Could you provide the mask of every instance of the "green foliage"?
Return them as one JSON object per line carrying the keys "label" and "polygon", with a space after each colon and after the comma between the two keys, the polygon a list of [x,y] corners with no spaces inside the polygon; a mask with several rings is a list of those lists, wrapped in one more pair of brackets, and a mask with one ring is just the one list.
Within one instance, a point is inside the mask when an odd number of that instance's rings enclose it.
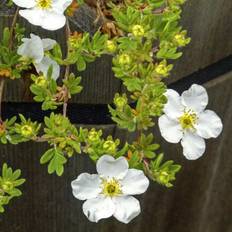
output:
{"label": "green foliage", "polygon": [[181,0],[159,1],[146,1],[146,2],[138,0],[131,2],[127,1],[125,5],[111,5],[113,16],[118,27],[124,32],[125,35],[114,40],[117,45],[117,50],[113,60],[113,70],[116,77],[120,79],[131,94],[129,99],[138,103],[134,109],[126,103],[121,108],[116,105],[115,109],[110,106],[109,107],[112,118],[120,127],[130,131],[141,130],[146,130],[150,127],[154,126],[153,118],[162,114],[163,107],[166,102],[165,91],[166,93],[166,86],[161,79],[168,77],[174,65],[167,63],[171,59],[177,59],[183,54],[179,50],[180,47],[184,47],[190,42],[190,38],[186,37],[187,32],[179,26],[181,11],[180,7],[185,1]]}
{"label": "green foliage", "polygon": [[[45,127],[42,135],[40,135],[40,124],[26,119],[23,115],[19,115],[20,122],[16,122],[16,117],[0,122],[0,141],[4,144],[8,143],[15,144],[26,141],[47,142],[51,147],[41,156],[40,163],[48,165],[48,174],[56,173],[59,177],[63,174],[65,163],[75,154],[86,153],[95,163],[103,154],[108,154],[114,157],[127,156],[130,167],[143,170],[151,179],[164,186],[171,187],[176,174],[181,168],[171,160],[162,163],[163,155],[157,153],[160,144],[154,143],[154,135],[144,132],[155,125],[154,118],[162,115],[164,106],[167,100],[165,94],[167,88],[163,80],[170,76],[173,65],[170,61],[180,58],[182,54],[181,49],[191,41],[187,36],[187,31],[182,29],[179,25],[182,10],[181,6],[186,0],[137,0],[133,1],[123,1],[119,4],[113,4],[117,1],[107,1],[107,10],[111,11],[112,17],[107,19],[113,33],[103,33],[103,27],[91,36],[88,32],[81,33],[73,32],[67,38],[67,52],[63,53],[61,46],[57,43],[52,50],[46,52],[46,56],[51,58],[67,70],[60,81],[52,80],[52,67],[49,68],[47,76],[34,73],[31,60],[27,60],[17,54],[17,49],[23,39],[24,29],[16,24],[12,33],[11,28],[5,28],[0,43],[0,76],[14,79],[22,76],[26,77],[30,75],[33,82],[29,88],[34,95],[34,101],[42,103],[42,110],[55,110],[59,105],[64,105],[63,115],[51,113],[49,117],[44,118]],[[122,144],[119,139],[115,139],[111,135],[103,136],[102,130],[77,128],[67,119],[65,107],[73,95],[82,92],[81,78],[69,72],[71,65],[75,65],[79,72],[84,71],[88,64],[105,54],[112,56],[113,72],[126,88],[127,92],[122,94],[116,93],[112,105],[108,106],[113,120],[119,127],[138,134],[135,142]],[[1,197],[4,196],[4,202],[8,204],[10,197],[2,192],[0,183],[0,211],[1,209]],[[76,0],[79,5],[84,4],[83,0]],[[6,165],[3,170],[8,170]]]}
{"label": "green foliage", "polygon": [[60,149],[54,148],[47,150],[43,155],[40,160],[40,163],[43,164],[48,163],[49,161],[48,168],[48,173],[51,174],[55,172],[56,172],[57,175],[60,176],[63,174],[64,170],[64,165],[67,161],[67,160],[64,156],[63,152]]}
{"label": "green foliage", "polygon": [[171,182],[175,180],[175,177],[176,173],[180,171],[181,167],[181,166],[173,163],[175,162],[171,160],[164,162],[162,165],[163,155],[164,154],[160,154],[155,160],[150,163],[150,169],[152,174],[152,178],[158,183],[167,187],[172,187],[173,185]]}
{"label": "green foliage", "polygon": [[153,143],[153,139],[154,139],[152,134],[150,134],[146,136],[145,134],[141,134],[140,140],[138,142],[134,142],[134,144],[133,144],[135,149],[142,154],[144,158],[147,158],[152,159],[156,157],[156,153],[155,152],[160,146],[159,144]]}
{"label": "green foliage", "polygon": [[42,102],[42,110],[47,110],[49,109],[53,110],[57,108],[57,106],[62,105],[63,102],[58,100],[57,89],[58,87],[56,81],[50,77],[38,76],[32,75],[31,77],[34,82],[30,87],[31,92],[35,95],[33,99],[37,102]]}
{"label": "green foliage", "polygon": [[14,124],[17,118],[16,116],[15,116],[10,119],[6,119],[6,120],[1,122],[0,125],[0,140],[2,144],[7,144],[8,142],[12,142],[12,138],[11,137],[13,133],[14,135]]}
{"label": "green foliage", "polygon": [[8,167],[6,163],[4,163],[2,169],[2,174],[0,177],[0,213],[3,213],[4,211],[4,206],[8,204],[9,204],[10,200],[16,197],[18,197],[22,195],[22,192],[17,188],[25,182],[25,179],[20,178],[21,174],[21,170],[19,170],[13,171],[12,168]]}
{"label": "green foliage", "polygon": [[112,116],[112,120],[116,122],[120,128],[124,128],[128,129],[128,131],[132,132],[136,130],[136,114],[135,110],[131,108],[128,104],[125,104],[122,109],[121,107],[120,110],[114,109],[109,105],[108,107],[110,112]]}
{"label": "green foliage", "polygon": [[63,104],[65,100],[66,101],[72,97],[70,96],[81,92],[83,87],[81,85],[80,87],[81,77],[76,77],[72,72],[67,79],[68,80],[63,80],[63,86],[58,86],[56,81],[49,76],[47,76],[49,77],[32,75],[31,78],[34,82],[30,87],[31,92],[35,95],[33,99],[37,102],[42,102],[42,110],[52,110],[57,109],[58,106]]}
{"label": "green foliage", "polygon": [[45,133],[43,137],[45,139],[47,139],[50,144],[58,149],[58,148],[63,151],[69,157],[73,156],[74,151],[78,153],[80,153],[81,152],[80,147],[80,141],[78,137],[78,132],[75,126],[71,124],[68,118],[63,116],[63,115],[51,113],[50,117],[45,117],[45,126],[44,131]]}
{"label": "green foliage", "polygon": [[0,140],[2,144],[7,144],[8,142],[12,144],[16,144],[27,141],[32,140],[36,138],[41,126],[40,124],[36,122],[32,122],[30,119],[26,119],[22,114],[19,114],[20,123],[16,123],[16,121],[17,117],[13,117],[2,122],[1,121],[0,128]]}
{"label": "green foliage", "polygon": [[18,144],[16,143],[25,142],[34,139],[38,135],[41,125],[36,122],[32,122],[31,119],[27,119],[21,114],[19,114],[19,117],[21,121],[20,123],[15,123],[14,126],[11,131],[12,134],[11,139],[11,143]]}
{"label": "green foliage", "polygon": [[[136,108],[134,109],[127,103],[127,99],[125,95],[121,97],[117,94],[114,99],[114,103],[116,107],[115,109],[108,105],[109,109],[112,116],[112,120],[116,122],[119,127],[127,129],[132,132],[136,130],[147,129],[155,124],[153,123],[152,117],[161,115],[163,107],[166,102],[166,98],[164,94],[166,90],[166,86],[161,82],[156,83],[156,82],[151,81],[152,82],[144,86],[140,87],[144,88],[134,92],[132,98],[137,101]],[[146,81],[150,82],[150,80]]]}
{"label": "green foliage", "polygon": [[11,35],[10,28],[6,27],[3,31],[3,35],[1,39],[0,40],[0,76],[7,78],[16,79],[21,77],[21,72],[24,70],[28,69],[28,66],[21,61],[20,57],[17,53],[17,47],[22,37],[24,32],[24,28],[21,28],[17,23],[15,29],[15,34],[14,39],[11,39]]}
{"label": "green foliage", "polygon": [[65,117],[59,114],[57,115],[53,113],[49,117],[45,117],[45,125],[43,139],[49,143],[53,147],[44,153],[40,161],[42,165],[48,163],[48,173],[50,174],[56,172],[57,175],[60,176],[63,174],[64,169],[63,165],[67,162],[67,158],[73,157],[74,152],[81,153],[81,145],[78,136],[78,132],[76,128],[70,122],[67,117]]}
{"label": "green foliage", "polygon": [[79,33],[75,32],[71,35],[70,36],[68,40],[68,52],[67,56],[63,61],[62,57],[62,53],[61,49],[59,45],[56,45],[53,49],[51,53],[52,58],[62,65],[67,65],[76,64],[77,70],[79,71],[83,71],[86,69],[87,63],[93,62],[96,58],[101,56],[105,53],[107,53],[106,50],[106,46],[108,38],[108,36],[97,31],[93,36],[92,38],[89,33]]}
{"label": "green foliage", "polygon": [[97,161],[102,155],[107,154],[117,157],[124,155],[128,148],[127,144],[126,143],[122,149],[119,148],[120,143],[120,139],[113,140],[112,136],[109,136],[105,139],[102,138],[102,132],[101,130],[97,131],[94,129],[89,130],[85,129],[81,129],[80,132],[82,136],[82,140],[84,143],[83,148],[83,152],[87,153],[93,161]]}
{"label": "green foliage", "polygon": [[119,150],[120,141],[117,139],[113,140],[112,136],[109,136],[105,139],[102,138],[102,130],[97,131],[94,129],[89,130],[80,128],[79,133],[75,126],[71,124],[67,117],[66,117],[52,113],[49,117],[45,117],[45,123],[46,127],[44,129],[45,134],[41,138],[45,140],[53,147],[44,153],[40,160],[41,164],[45,164],[48,163],[48,171],[50,174],[56,172],[57,175],[62,175],[64,170],[63,166],[67,162],[67,158],[73,157],[74,153],[80,154],[82,152],[87,153],[92,160],[95,161],[99,159],[102,155],[107,154],[117,157],[124,155],[128,149],[128,145],[126,144]]}
{"label": "green foliage", "polygon": [[[68,76],[70,77],[66,80],[63,80],[63,82],[67,89],[70,95],[72,95],[77,94],[81,92],[83,88],[81,85],[80,87],[81,77],[74,77],[76,76],[72,73]],[[69,96],[70,98],[72,97],[70,96]]]}

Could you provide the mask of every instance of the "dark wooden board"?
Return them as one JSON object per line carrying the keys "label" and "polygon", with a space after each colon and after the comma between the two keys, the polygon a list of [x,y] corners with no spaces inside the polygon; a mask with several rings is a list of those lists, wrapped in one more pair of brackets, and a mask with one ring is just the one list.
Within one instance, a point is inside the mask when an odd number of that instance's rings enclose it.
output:
{"label": "dark wooden board", "polygon": [[232,36],[232,32],[231,28],[232,20],[231,14],[232,8],[232,1],[228,0],[188,0],[184,6],[182,23],[183,27],[188,30],[189,35],[192,39],[191,43],[187,47],[183,49],[184,54],[181,59],[175,62],[175,68],[173,71],[173,75],[170,79],[170,82],[174,82],[176,80],[188,75],[214,63],[232,54],[232,40],[230,39]]}
{"label": "dark wooden board", "polygon": [[[7,208],[6,213],[0,216],[0,232],[42,232],[46,231],[53,232],[119,232],[142,232],[148,232],[152,231],[159,232],[232,232],[232,226],[231,218],[232,212],[232,187],[231,183],[232,173],[232,141],[231,132],[232,110],[232,97],[231,93],[232,83],[232,72],[206,84],[210,99],[208,108],[216,111],[222,119],[224,124],[224,129],[219,138],[207,140],[207,151],[201,159],[194,161],[188,161],[183,157],[180,145],[175,145],[167,143],[161,138],[157,129],[154,132],[157,142],[161,141],[162,148],[168,159],[172,159],[184,166],[177,176],[175,187],[168,189],[151,182],[148,192],[139,197],[142,208],[142,213],[132,223],[127,225],[121,224],[114,219],[104,220],[97,224],[89,222],[82,213],[82,203],[72,197],[70,182],[81,172],[95,173],[95,165],[83,155],[76,156],[69,161],[65,169],[65,174],[61,177],[48,175],[45,166],[39,166],[39,158],[46,148],[44,144],[27,143],[16,146],[0,146],[0,164],[7,162],[15,168],[22,168],[23,176],[28,179],[23,188],[24,194],[22,198],[14,200]],[[133,140],[135,135],[116,129],[114,125],[103,126],[105,134],[111,134],[123,140],[127,139]]]}

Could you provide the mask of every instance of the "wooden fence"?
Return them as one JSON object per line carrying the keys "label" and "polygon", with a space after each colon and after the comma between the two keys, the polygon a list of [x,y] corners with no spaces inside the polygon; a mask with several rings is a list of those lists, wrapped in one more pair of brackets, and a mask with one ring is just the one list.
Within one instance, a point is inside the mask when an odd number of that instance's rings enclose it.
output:
{"label": "wooden fence", "polygon": [[[72,197],[70,182],[80,173],[84,171],[95,173],[95,166],[83,155],[73,157],[66,166],[64,176],[47,175],[46,167],[39,164],[40,155],[47,149],[46,145],[27,143],[15,146],[11,145],[0,146],[0,164],[6,162],[13,167],[22,169],[23,175],[27,180],[23,188],[24,193],[22,197],[13,201],[7,208],[6,214],[0,215],[0,232],[7,232],[107,232],[132,232],[222,232],[232,232],[232,138],[230,134],[232,126],[232,72],[228,72],[204,84],[208,90],[210,102],[208,108],[216,111],[222,119],[224,124],[224,131],[217,140],[212,139],[207,141],[207,151],[201,159],[194,161],[185,160],[180,146],[167,143],[161,139],[158,129],[154,131],[157,141],[161,142],[162,148],[168,158],[173,159],[184,167],[179,174],[173,188],[167,189],[154,183],[150,184],[149,191],[140,198],[142,213],[132,223],[127,225],[121,224],[114,219],[104,220],[97,224],[90,223],[83,214],[81,209],[82,203]],[[214,63],[232,54],[232,1],[226,0],[189,0],[184,9],[183,26],[188,29],[192,42],[184,51],[184,56],[177,63],[170,82],[174,82],[188,75]],[[78,103],[105,104],[111,102],[115,92],[122,89],[121,83],[113,77],[111,70],[111,60],[107,56],[90,65],[90,69],[82,74],[85,91],[73,100]],[[22,80],[13,85],[9,80],[4,98],[6,102],[28,101],[22,97]],[[104,134],[110,134],[123,140],[132,140],[134,135],[118,129],[113,125],[96,125],[104,129]],[[11,22],[11,18],[7,12],[0,12],[0,30]],[[29,31],[51,37],[47,32],[27,25]],[[52,35],[62,41],[62,30]],[[190,86],[186,84],[186,89]]]}

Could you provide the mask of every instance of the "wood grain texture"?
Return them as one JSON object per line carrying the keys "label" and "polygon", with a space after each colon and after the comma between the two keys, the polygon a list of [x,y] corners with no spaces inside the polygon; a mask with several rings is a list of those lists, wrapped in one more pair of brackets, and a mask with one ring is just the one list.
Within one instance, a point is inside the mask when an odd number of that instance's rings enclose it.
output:
{"label": "wood grain texture", "polygon": [[[142,213],[131,223],[127,225],[121,224],[114,219],[104,220],[97,224],[91,223],[86,219],[82,212],[82,203],[72,196],[70,182],[81,172],[95,173],[95,165],[83,155],[72,158],[66,166],[64,175],[60,178],[53,175],[48,175],[45,166],[39,166],[39,158],[46,148],[43,144],[27,143],[16,146],[0,146],[0,164],[7,162],[15,168],[22,168],[23,176],[28,179],[23,188],[24,193],[22,198],[14,200],[7,210],[5,214],[0,216],[0,232],[42,232],[46,231],[53,232],[119,232],[142,232],[148,232],[152,231],[159,232],[232,232],[232,226],[231,218],[232,212],[232,187],[231,183],[232,173],[232,147],[231,127],[232,115],[232,97],[231,93],[232,83],[232,72],[204,85],[208,88],[210,102],[207,108],[215,110],[222,119],[224,124],[224,129],[219,138],[207,140],[207,151],[201,159],[194,161],[187,161],[182,154],[181,146],[167,143],[160,137],[158,129],[153,131],[157,141],[161,143],[162,149],[168,159],[172,159],[183,166],[172,189],[167,189],[155,183],[150,184],[149,191],[139,197],[142,209]],[[105,134],[111,134],[124,140],[133,140],[135,135],[109,125],[103,126]]]}
{"label": "wood grain texture", "polygon": [[[232,20],[231,14],[232,8],[232,1],[226,0],[188,0],[184,8],[183,15],[182,26],[189,31],[189,35],[192,37],[192,41],[188,47],[183,49],[184,54],[182,58],[175,63],[175,67],[170,78],[166,81],[170,83],[194,72],[232,54],[232,32],[231,28]],[[84,90],[81,94],[74,97],[74,101],[80,103],[90,103],[94,104],[103,103],[108,103],[112,102],[114,94],[123,90],[120,81],[114,78],[111,68],[111,60],[109,56],[105,56],[89,65],[89,69],[81,74],[83,78],[82,82],[84,86]],[[78,11],[75,16],[75,20],[72,18],[72,28],[79,30],[87,30],[92,33],[96,30],[97,25],[93,23],[92,10],[85,8]],[[13,81],[8,81],[4,99],[6,101],[28,101],[28,99],[23,98],[25,91],[23,80]],[[32,32],[40,35],[43,37],[50,37],[58,40],[64,46],[65,41],[64,36],[64,29],[51,33],[38,27],[33,27],[20,18],[20,22],[27,27],[27,33]],[[12,16],[7,11],[0,11],[0,34],[3,27],[10,24]]]}
{"label": "wood grain texture", "polygon": [[220,60],[232,54],[232,34],[231,26],[232,22],[231,12],[232,10],[232,1],[224,0],[188,0],[184,7],[182,20],[181,25],[188,30],[189,35],[192,39],[191,43],[185,48],[183,50],[184,53],[181,59],[175,62],[175,67],[173,71],[173,75],[169,81],[173,82],[196,71]]}

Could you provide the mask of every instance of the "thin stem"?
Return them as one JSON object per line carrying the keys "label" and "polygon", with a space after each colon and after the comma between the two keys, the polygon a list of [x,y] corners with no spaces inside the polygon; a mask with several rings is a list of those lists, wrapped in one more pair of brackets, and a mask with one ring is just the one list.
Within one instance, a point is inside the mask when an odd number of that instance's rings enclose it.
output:
{"label": "thin stem", "polygon": [[2,105],[1,102],[2,104],[3,92],[4,88],[5,78],[4,80],[2,76],[0,79],[0,119],[2,122]]}
{"label": "thin stem", "polygon": [[14,16],[10,30],[10,40],[9,47],[11,50],[13,46],[14,32],[18,17],[19,13],[19,8],[18,6],[15,12]]}
{"label": "thin stem", "polygon": [[154,179],[153,176],[153,175],[149,167],[149,163],[144,159],[143,158],[143,163],[145,168],[145,172],[149,178]]}
{"label": "thin stem", "polygon": [[[66,117],[67,113],[67,109],[68,95],[68,91],[66,87],[64,85],[65,94],[66,92],[63,105],[63,116]],[[69,24],[68,17],[66,20],[66,32],[67,48],[67,53],[66,55],[68,56],[69,49],[68,40],[71,33],[70,27]],[[67,80],[69,76],[70,72],[70,65],[67,65],[65,71],[64,79]]]}

